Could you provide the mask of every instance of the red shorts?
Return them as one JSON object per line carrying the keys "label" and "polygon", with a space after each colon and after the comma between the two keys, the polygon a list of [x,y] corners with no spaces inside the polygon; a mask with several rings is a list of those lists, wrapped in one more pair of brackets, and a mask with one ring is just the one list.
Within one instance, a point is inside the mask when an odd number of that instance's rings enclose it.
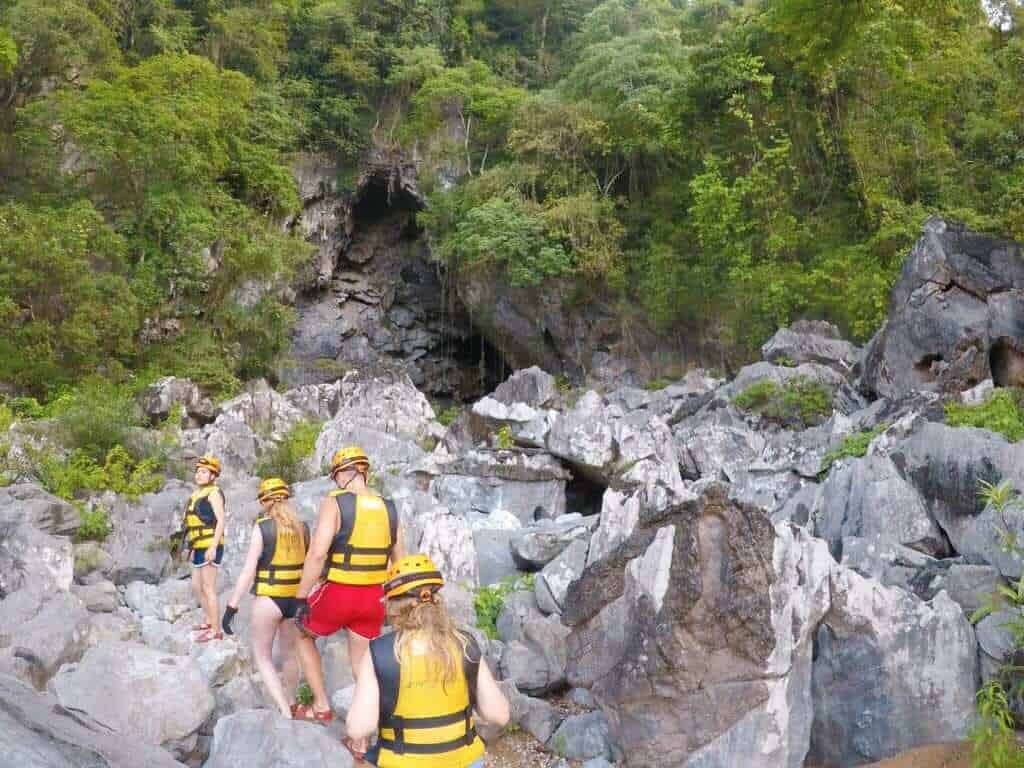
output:
{"label": "red shorts", "polygon": [[377,638],[381,633],[385,616],[384,592],[382,585],[351,585],[325,582],[308,596],[309,614],[303,619],[303,626],[310,634],[320,637],[325,637],[345,628],[367,639]]}

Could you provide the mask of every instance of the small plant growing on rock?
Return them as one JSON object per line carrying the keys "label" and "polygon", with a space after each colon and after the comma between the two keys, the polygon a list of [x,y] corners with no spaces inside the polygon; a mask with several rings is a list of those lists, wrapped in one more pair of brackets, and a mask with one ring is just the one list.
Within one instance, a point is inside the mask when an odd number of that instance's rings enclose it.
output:
{"label": "small plant growing on rock", "polygon": [[314,696],[307,682],[303,681],[298,686],[295,693],[295,699],[297,704],[308,706],[312,704]]}
{"label": "small plant growing on rock", "polygon": [[495,434],[495,445],[498,449],[507,450],[514,447],[514,440],[511,429],[508,425],[504,425],[499,428]]}
{"label": "small plant growing on rock", "polygon": [[671,385],[674,382],[670,379],[662,377],[657,377],[643,384],[642,388],[648,391],[660,391]]}
{"label": "small plant growing on rock", "polygon": [[262,457],[255,469],[259,477],[279,477],[291,483],[307,479],[307,473],[304,466],[306,459],[313,454],[316,442],[323,424],[317,422],[303,421],[295,425]]}
{"label": "small plant growing on rock", "polygon": [[80,516],[80,525],[76,533],[76,540],[81,541],[104,541],[109,535],[113,529],[107,510],[100,506],[96,506],[91,509],[82,509]]}
{"label": "small plant growing on rock", "polygon": [[826,454],[823,458],[819,472],[820,477],[826,475],[836,461],[845,458],[863,457],[872,441],[889,427],[889,423],[882,423],[871,430],[867,430],[847,436],[839,446]]}
{"label": "small plant growing on rock", "polygon": [[1024,755],[1017,743],[1014,731],[1014,722],[1007,694],[1000,680],[992,680],[980,689],[976,696],[976,709],[978,718],[968,737],[972,743],[971,761],[974,768],[1021,768],[1024,764]]}
{"label": "small plant growing on rock", "polygon": [[956,427],[977,427],[1002,434],[1013,443],[1024,438],[1024,412],[1021,405],[1024,394],[1020,389],[1001,388],[996,390],[982,403],[971,405],[953,402],[946,405],[945,411],[947,424]]}
{"label": "small plant growing on rock", "polygon": [[773,381],[766,379],[753,383],[734,398],[735,404],[742,409],[758,413],[768,420],[787,426],[805,428],[818,423],[832,411],[832,393],[829,388],[819,382],[804,376],[796,376],[781,386]]}
{"label": "small plant growing on rock", "polygon": [[517,591],[532,591],[534,587],[534,578],[532,574],[520,576],[510,576],[505,578],[493,585],[479,587],[475,591],[473,603],[477,618],[477,628],[482,629],[489,639],[497,639],[496,621],[504,605],[506,597],[510,594]]}
{"label": "small plant growing on rock", "polygon": [[456,421],[462,413],[462,409],[455,405],[452,405],[437,412],[436,420],[443,426],[448,427]]}

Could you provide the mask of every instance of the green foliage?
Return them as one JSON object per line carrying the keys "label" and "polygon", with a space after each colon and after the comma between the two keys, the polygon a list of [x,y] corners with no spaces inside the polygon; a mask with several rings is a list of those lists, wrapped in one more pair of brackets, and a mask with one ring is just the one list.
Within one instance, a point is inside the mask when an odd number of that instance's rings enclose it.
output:
{"label": "green foliage", "polygon": [[863,457],[866,453],[870,443],[890,426],[888,423],[881,423],[871,430],[866,430],[846,436],[841,444],[836,448],[831,450],[823,457],[819,473],[821,475],[827,474],[835,462],[844,458]]}
{"label": "green foliage", "polygon": [[806,427],[817,423],[832,411],[832,393],[825,385],[803,376],[796,376],[781,386],[767,378],[753,383],[736,396],[734,401],[737,406],[745,410],[756,412],[767,419],[787,426]]}
{"label": "green foliage", "polygon": [[658,377],[660,378],[655,378],[648,381],[643,384],[643,389],[650,391],[661,391],[675,382],[671,379],[665,378]]}
{"label": "green foliage", "polygon": [[256,474],[262,478],[279,477],[292,484],[309,478],[303,466],[305,462],[314,452],[316,442],[323,425],[318,422],[302,421],[293,426],[261,459],[256,467]]}
{"label": "green foliage", "polygon": [[4,433],[11,427],[15,420],[15,416],[14,412],[7,403],[0,402],[0,433]]}
{"label": "green foliage", "polygon": [[534,587],[534,578],[531,574],[520,576],[508,576],[493,585],[478,587],[474,592],[474,608],[477,618],[477,625],[490,639],[497,639],[496,621],[503,607],[508,594],[518,591],[532,591]]}
{"label": "green foliage", "polygon": [[498,449],[507,450],[514,447],[514,438],[511,432],[511,428],[507,425],[503,425],[498,429],[494,435],[494,444]]}
{"label": "green foliage", "polygon": [[308,706],[312,704],[314,696],[307,682],[303,681],[298,686],[295,692],[295,702],[301,705]]}
{"label": "green foliage", "polygon": [[456,405],[452,405],[438,411],[437,414],[436,419],[442,426],[449,427],[458,419],[462,412],[462,409]]}
{"label": "green foliage", "polygon": [[32,454],[33,472],[48,491],[65,499],[74,500],[87,493],[109,490],[134,498],[159,489],[164,484],[164,477],[159,473],[160,463],[156,458],[147,458],[140,461],[133,458],[124,447],[117,445],[108,452],[102,464],[95,461],[90,454],[80,449],[73,452],[67,460],[45,452]]}
{"label": "green foliage", "polygon": [[1021,768],[1024,764],[1024,752],[1017,742],[1014,727],[1014,720],[1006,691],[1001,681],[997,679],[988,682],[979,690],[976,696],[977,721],[971,730],[968,737],[972,744],[971,760],[973,768]]}
{"label": "green foliage", "polygon": [[1022,393],[1017,390],[1001,388],[996,390],[982,403],[969,405],[953,402],[946,404],[946,423],[953,427],[963,426],[980,428],[1000,433],[1013,443],[1024,438],[1024,414],[1021,407]]}
{"label": "green foliage", "polygon": [[76,533],[76,541],[104,541],[113,530],[113,526],[110,520],[108,511],[99,505],[89,509],[82,509],[80,515],[80,525]]}

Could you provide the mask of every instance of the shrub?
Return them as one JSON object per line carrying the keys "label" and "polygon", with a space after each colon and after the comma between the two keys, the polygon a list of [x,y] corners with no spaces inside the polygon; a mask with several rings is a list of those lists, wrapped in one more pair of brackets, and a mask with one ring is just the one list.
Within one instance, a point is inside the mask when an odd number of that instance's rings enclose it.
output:
{"label": "shrub", "polygon": [[68,448],[85,453],[97,462],[102,462],[108,453],[117,446],[127,444],[130,428],[140,423],[128,386],[114,384],[98,378],[85,381],[76,389],[66,391],[47,405],[47,412],[56,418]]}
{"label": "shrub", "polygon": [[642,385],[643,389],[650,391],[659,391],[664,389],[674,383],[670,378],[659,377],[651,380]]}
{"label": "shrub", "polygon": [[104,541],[113,529],[108,513],[103,507],[97,506],[91,509],[82,510],[80,517],[81,522],[76,534],[76,540],[81,541]]}
{"label": "shrub", "polygon": [[514,440],[509,425],[505,425],[500,427],[495,434],[495,443],[497,448],[505,450],[511,449],[514,445]]}
{"label": "shrub", "polygon": [[67,461],[47,452],[30,452],[33,472],[45,488],[52,493],[68,500],[76,499],[84,493],[111,490],[132,498],[159,489],[164,481],[163,475],[158,474],[159,462],[154,457],[136,461],[123,446],[117,445],[108,452],[102,465],[95,461],[89,453],[80,449],[73,452]]}
{"label": "shrub", "polygon": [[455,405],[452,405],[437,412],[436,420],[443,426],[448,427],[456,421],[462,413],[462,409]]}
{"label": "shrub", "polygon": [[1021,390],[1001,388],[994,391],[984,402],[973,405],[958,403],[948,403],[945,410],[947,424],[956,427],[964,426],[981,428],[1002,434],[1013,443],[1024,438],[1024,414],[1021,407],[1021,401],[1024,394]]}
{"label": "shrub", "polygon": [[15,415],[11,408],[5,403],[0,403],[0,433],[5,432],[11,427],[15,420]]}
{"label": "shrub", "polygon": [[766,379],[756,382],[748,387],[735,397],[734,401],[737,406],[745,410],[757,412],[767,419],[788,426],[808,427],[817,423],[831,412],[832,402],[832,393],[825,385],[803,376],[796,376],[781,386],[770,380]]}
{"label": "shrub", "polygon": [[279,477],[290,483],[297,482],[306,479],[308,474],[303,465],[306,459],[313,454],[316,441],[323,424],[316,422],[302,421],[294,426],[268,451],[257,465],[256,472],[261,477]]}
{"label": "shrub", "polygon": [[1014,731],[1014,722],[1007,693],[999,679],[990,681],[977,692],[976,699],[977,720],[969,734],[969,739],[972,743],[971,761],[976,768],[1021,768],[1024,764],[1024,754],[1017,742]]}
{"label": "shrub", "polygon": [[297,704],[308,706],[312,704],[314,696],[307,682],[303,681],[298,686],[295,693],[295,699]]}
{"label": "shrub", "polygon": [[532,591],[534,587],[534,578],[531,574],[523,576],[510,576],[503,579],[496,584],[477,588],[474,594],[474,608],[477,618],[477,625],[490,639],[497,639],[496,621],[504,605],[506,597],[510,594],[517,591]]}
{"label": "shrub", "polygon": [[820,470],[821,475],[827,474],[835,462],[843,458],[852,457],[863,457],[873,439],[889,428],[889,423],[882,423],[871,430],[867,430],[847,436],[838,447],[830,451],[823,457]]}

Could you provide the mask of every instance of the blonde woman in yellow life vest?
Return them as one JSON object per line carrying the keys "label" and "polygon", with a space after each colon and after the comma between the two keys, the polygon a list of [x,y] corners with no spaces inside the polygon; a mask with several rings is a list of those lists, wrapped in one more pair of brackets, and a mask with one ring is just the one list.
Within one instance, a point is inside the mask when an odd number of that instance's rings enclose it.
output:
{"label": "blonde woman in yellow life vest", "polygon": [[[320,655],[315,643],[316,638],[329,636],[343,629],[347,630],[349,655],[354,674],[372,639],[380,635],[384,618],[383,583],[387,580],[388,566],[403,555],[402,537],[397,509],[392,501],[382,498],[367,486],[370,460],[360,448],[347,446],[333,456],[330,473],[337,487],[321,502],[316,527],[306,560],[297,597],[300,602],[296,617],[302,632],[296,647],[303,674],[313,694],[312,704],[295,707],[295,718],[325,723],[334,718],[325,688]],[[314,590],[314,586],[322,576],[324,581]]]}
{"label": "blonde woman in yellow life vest", "polygon": [[[289,501],[291,488],[280,478],[270,478],[260,482],[258,497],[262,510],[253,527],[248,554],[224,613],[223,622],[224,631],[233,635],[231,625],[243,596],[250,586],[255,597],[252,605],[250,632],[254,658],[257,669],[271,697],[284,717],[291,718],[293,705],[284,691],[295,692],[299,681],[299,671],[294,652],[298,629],[294,622],[284,620],[294,617],[297,604],[295,597],[299,587],[304,561],[310,538],[308,525],[301,521]],[[279,638],[284,680],[283,687],[274,665],[272,655],[275,637]]]}
{"label": "blonde woman in yellow life vest", "polygon": [[[379,768],[484,768],[484,744],[476,732],[476,717],[499,727],[507,724],[510,716],[509,702],[497,684],[473,636],[455,628],[438,592],[443,586],[443,578],[427,555],[413,555],[400,559],[391,569],[385,586],[388,618],[395,631],[372,641],[357,670],[356,688],[346,723],[348,736],[345,742],[354,755]],[[379,738],[373,748],[367,751],[368,740],[376,730]]]}
{"label": "blonde woman in yellow life vest", "polygon": [[226,517],[224,495],[215,482],[221,471],[220,460],[211,456],[203,456],[197,462],[195,468],[195,481],[198,489],[191,495],[184,516],[185,539],[190,552],[190,561],[192,565],[192,588],[203,610],[205,622],[194,625],[192,629],[201,633],[195,638],[199,643],[222,639],[216,582],[224,551],[224,536]]}

